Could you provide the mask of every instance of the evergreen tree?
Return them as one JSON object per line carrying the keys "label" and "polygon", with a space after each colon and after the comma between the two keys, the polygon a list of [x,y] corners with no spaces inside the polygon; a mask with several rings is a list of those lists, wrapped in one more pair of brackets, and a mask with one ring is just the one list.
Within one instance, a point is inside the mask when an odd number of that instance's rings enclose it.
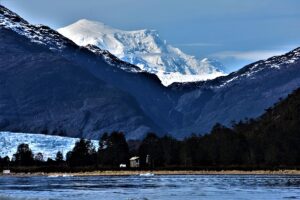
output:
{"label": "evergreen tree", "polygon": [[[141,166],[145,166],[144,167],[148,166],[153,168],[156,167],[160,167],[164,165],[164,153],[162,144],[160,138],[154,133],[148,133],[148,134],[144,139],[142,142],[140,147],[139,148],[140,162]],[[148,163],[145,162],[148,161]],[[147,158],[148,156],[148,160]]]}
{"label": "evergreen tree", "polygon": [[86,166],[95,165],[96,163],[96,152],[94,147],[91,141],[89,140],[81,139],[75,143],[75,146],[72,151],[68,152],[67,156],[67,160],[68,164],[72,167]]}
{"label": "evergreen tree", "polygon": [[124,134],[121,132],[114,132],[110,134],[112,135],[104,134],[101,138],[99,144],[99,152],[98,150],[99,164],[100,164],[104,166],[111,166],[116,167],[120,165],[121,164],[128,164],[129,154],[129,149]]}
{"label": "evergreen tree", "polygon": [[63,162],[63,155],[61,151],[58,151],[56,155],[55,161],[59,163]]}
{"label": "evergreen tree", "polygon": [[35,155],[34,160],[38,162],[44,162],[44,158],[42,153],[40,152]]}
{"label": "evergreen tree", "polygon": [[171,136],[170,135],[166,135],[160,139],[162,148],[163,148],[163,155],[164,165],[167,166],[178,166],[180,163],[179,157],[180,155],[180,142]]}
{"label": "evergreen tree", "polygon": [[9,166],[10,160],[8,156],[6,156],[3,158],[0,157],[0,167],[5,168]]}
{"label": "evergreen tree", "polygon": [[34,160],[33,158],[33,154],[28,144],[20,144],[17,149],[17,151],[14,155],[14,160],[17,165],[23,166],[27,166],[32,165]]}

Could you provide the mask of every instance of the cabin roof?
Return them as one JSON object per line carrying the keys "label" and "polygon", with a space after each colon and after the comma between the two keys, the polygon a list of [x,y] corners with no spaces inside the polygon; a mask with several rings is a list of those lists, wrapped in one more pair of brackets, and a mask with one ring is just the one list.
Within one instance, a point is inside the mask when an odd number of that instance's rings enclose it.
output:
{"label": "cabin roof", "polygon": [[136,156],[129,159],[131,161],[139,159],[140,158]]}

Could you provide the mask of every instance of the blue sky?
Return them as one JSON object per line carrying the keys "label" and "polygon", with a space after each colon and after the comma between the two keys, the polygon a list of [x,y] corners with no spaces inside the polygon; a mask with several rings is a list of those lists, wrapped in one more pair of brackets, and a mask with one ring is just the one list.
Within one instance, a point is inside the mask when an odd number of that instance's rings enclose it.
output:
{"label": "blue sky", "polygon": [[16,12],[30,22],[44,24],[56,29],[65,26],[83,18],[100,21],[113,27],[126,30],[141,29],[147,28],[157,30],[160,34],[161,38],[166,40],[171,44],[181,49],[185,52],[200,58],[208,57],[217,59],[224,63],[228,71],[233,71],[246,64],[251,62],[285,52],[300,46],[300,0],[148,0],[38,0],[0,0],[3,5]]}

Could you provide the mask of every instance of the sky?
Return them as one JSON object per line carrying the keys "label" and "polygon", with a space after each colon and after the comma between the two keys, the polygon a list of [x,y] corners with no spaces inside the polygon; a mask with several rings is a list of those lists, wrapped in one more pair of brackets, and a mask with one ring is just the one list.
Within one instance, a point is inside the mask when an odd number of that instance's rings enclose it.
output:
{"label": "sky", "polygon": [[154,29],[158,31],[161,38],[170,44],[181,49],[186,53],[196,56],[198,58],[213,58],[218,60],[224,64],[227,72],[237,70],[245,65],[255,61],[284,53],[300,46],[300,0],[0,0],[1,4],[7,7],[20,15],[28,21],[35,24],[44,24],[56,29],[63,27],[83,18],[102,22],[112,27],[125,30],[148,29]]}

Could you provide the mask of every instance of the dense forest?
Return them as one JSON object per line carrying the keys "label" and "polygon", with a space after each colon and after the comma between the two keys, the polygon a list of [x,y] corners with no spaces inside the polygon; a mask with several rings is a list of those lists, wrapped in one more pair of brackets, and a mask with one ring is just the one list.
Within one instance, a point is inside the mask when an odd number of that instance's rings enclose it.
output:
{"label": "dense forest", "polygon": [[217,123],[213,128],[210,133],[202,136],[194,134],[182,140],[177,140],[169,135],[159,137],[154,133],[150,133],[141,141],[126,141],[123,133],[119,132],[114,132],[110,134],[104,133],[99,141],[99,149],[96,149],[89,140],[81,139],[76,143],[72,151],[68,152],[65,160],[61,152],[57,152],[57,156],[54,160],[50,159],[44,161],[42,153],[33,154],[28,144],[20,144],[11,161],[8,157],[0,158],[0,169],[8,168],[18,171],[28,171],[32,170],[55,171],[89,170],[106,169],[119,169],[120,164],[125,164],[129,167],[129,158],[135,156],[140,157],[140,169],[267,169],[296,168],[300,167],[300,88],[285,99],[281,100],[272,107],[266,110],[265,114],[256,119],[248,119],[238,122],[232,122],[232,127],[229,128]]}

